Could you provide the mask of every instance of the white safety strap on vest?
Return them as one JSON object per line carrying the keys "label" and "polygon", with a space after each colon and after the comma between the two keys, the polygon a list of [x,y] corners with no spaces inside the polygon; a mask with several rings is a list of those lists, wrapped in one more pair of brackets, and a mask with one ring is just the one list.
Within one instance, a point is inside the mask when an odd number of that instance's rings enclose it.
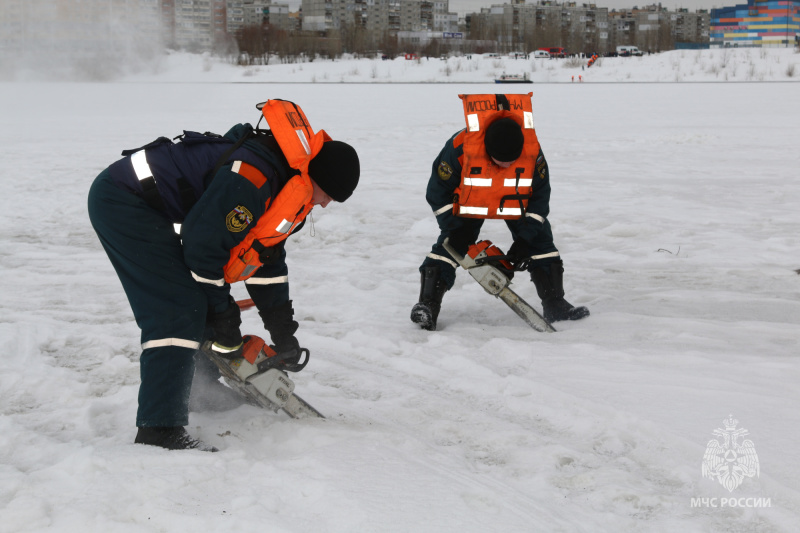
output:
{"label": "white safety strap on vest", "polygon": [[558,251],[549,253],[546,254],[530,256],[532,260],[537,260],[554,257],[559,257],[560,255]]}
{"label": "white safety strap on vest", "polygon": [[533,113],[528,111],[524,111],[523,114],[524,129],[534,129],[534,126]]}
{"label": "white safety strap on vest", "polygon": [[459,214],[476,215],[480,215],[484,216],[488,214],[488,207],[479,207],[463,206],[459,206]]}
{"label": "white safety strap on vest", "polygon": [[519,207],[508,207],[502,208],[502,207],[497,209],[496,214],[499,216],[515,216],[519,217],[523,213]]}
{"label": "white safety strap on vest", "polygon": [[288,283],[288,274],[283,276],[274,277],[268,278],[259,278],[253,277],[246,279],[244,283],[247,285],[266,285],[275,284]]}
{"label": "white safety strap on vest", "polygon": [[286,234],[290,232],[292,228],[293,223],[285,219],[276,227],[276,231],[280,233]]}
{"label": "white safety strap on vest", "polygon": [[427,253],[427,257],[432,259],[437,260],[443,261],[450,264],[455,268],[458,268],[459,264],[454,261],[446,257],[437,254],[431,253]]}
{"label": "white safety strap on vest", "polygon": [[311,155],[311,149],[308,140],[302,130],[297,129],[295,131],[303,147],[303,148],[307,155]]}
{"label": "white safety strap on vest", "polygon": [[492,183],[492,178],[472,178],[466,177],[462,179],[465,186],[480,187],[491,187]]}
{"label": "white safety strap on vest", "polygon": [[[472,178],[466,177],[462,179],[465,186],[480,187],[492,187],[492,178]],[[515,178],[504,179],[503,186],[506,187],[528,187],[532,186],[533,180],[531,179],[520,179],[518,183]]]}
{"label": "white safety strap on vest", "polygon": [[138,180],[141,182],[149,178],[155,179],[151,169],[147,161],[145,149],[136,152],[130,156],[131,162]]}
{"label": "white safety strap on vest", "polygon": [[533,182],[532,178],[525,179],[521,179],[517,182],[516,178],[509,178],[504,180],[504,187],[515,187],[518,185],[521,187],[531,187]]}
{"label": "white safety strap on vest", "polygon": [[200,348],[200,342],[185,339],[175,338],[165,338],[163,339],[157,339],[144,342],[141,346],[143,350],[154,348],[172,346],[186,348],[195,350]]}
{"label": "white safety strap on vest", "polygon": [[452,202],[451,204],[446,205],[437,210],[434,211],[434,215],[438,217],[439,215],[452,210],[453,206]]}
{"label": "white safety strap on vest", "polygon": [[223,278],[214,280],[202,277],[193,272],[191,272],[192,277],[198,282],[212,285],[221,287],[225,285],[225,279]]}
{"label": "white safety strap on vest", "polygon": [[468,114],[467,117],[468,128],[470,132],[479,131],[480,127],[479,119],[477,114]]}

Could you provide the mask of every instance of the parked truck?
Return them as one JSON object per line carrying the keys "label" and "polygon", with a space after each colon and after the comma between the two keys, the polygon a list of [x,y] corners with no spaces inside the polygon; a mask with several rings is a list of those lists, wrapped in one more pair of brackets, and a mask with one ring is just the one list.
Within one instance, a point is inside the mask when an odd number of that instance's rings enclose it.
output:
{"label": "parked truck", "polygon": [[629,46],[617,46],[616,49],[618,56],[622,57],[637,56],[641,56],[644,54],[635,46]]}

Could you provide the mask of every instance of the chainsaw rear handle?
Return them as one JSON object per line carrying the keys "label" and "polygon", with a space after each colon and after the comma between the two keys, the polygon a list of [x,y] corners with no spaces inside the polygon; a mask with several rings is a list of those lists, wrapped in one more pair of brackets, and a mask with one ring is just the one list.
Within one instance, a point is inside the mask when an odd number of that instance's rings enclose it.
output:
{"label": "chainsaw rear handle", "polygon": [[484,264],[505,261],[512,265],[514,271],[519,272],[526,270],[528,265],[527,261],[523,261],[513,262],[519,258],[508,255],[497,255],[495,256],[479,257],[475,259],[476,266],[480,266]]}
{"label": "chainsaw rear handle", "polygon": [[[300,348],[300,354],[295,354],[294,352],[278,354],[271,345],[267,345],[262,338],[255,335],[245,335],[242,355],[250,364],[257,364],[259,371],[263,371],[273,368],[291,372],[299,372],[307,365],[310,359],[310,351],[306,348]],[[287,359],[292,359],[297,356],[298,358],[297,362],[288,362]],[[264,358],[258,358],[263,353]]]}

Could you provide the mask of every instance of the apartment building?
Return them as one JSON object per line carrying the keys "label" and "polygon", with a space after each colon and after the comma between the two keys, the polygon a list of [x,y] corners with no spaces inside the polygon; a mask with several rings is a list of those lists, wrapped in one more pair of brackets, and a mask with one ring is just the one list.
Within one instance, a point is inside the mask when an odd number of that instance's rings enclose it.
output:
{"label": "apartment building", "polygon": [[677,11],[670,14],[670,23],[676,43],[705,43],[709,41],[709,35],[710,15],[707,10],[698,10],[695,12],[689,12],[688,9],[678,9]]}
{"label": "apartment building", "polygon": [[445,0],[436,1],[424,0],[302,0],[302,30],[323,32],[350,27],[358,27],[366,29],[373,37],[388,33],[395,36],[398,31],[427,31],[454,32],[458,30],[458,14],[448,12],[449,2]]}
{"label": "apartment building", "polygon": [[274,3],[269,0],[227,0],[226,9],[227,33],[234,34],[244,26],[259,25],[269,25],[279,29],[289,31],[296,28],[296,19],[290,17],[289,4]]}
{"label": "apartment building", "polygon": [[503,50],[522,50],[529,51],[537,47],[563,46],[573,52],[593,53],[608,48],[609,30],[608,9],[592,4],[578,4],[574,2],[561,3],[545,0],[537,3],[526,4],[519,2],[493,5],[469,16],[467,30],[471,38],[495,40]]}

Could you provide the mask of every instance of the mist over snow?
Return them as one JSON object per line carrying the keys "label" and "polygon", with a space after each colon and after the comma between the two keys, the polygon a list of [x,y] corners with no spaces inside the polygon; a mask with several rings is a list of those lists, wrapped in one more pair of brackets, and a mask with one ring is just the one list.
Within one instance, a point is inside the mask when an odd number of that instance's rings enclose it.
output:
{"label": "mist over snow", "polygon": [[728,82],[779,81],[800,82],[800,53],[791,48],[678,50],[638,57],[615,57],[601,58],[589,68],[587,58],[557,59],[514,59],[507,56],[493,57],[477,54],[459,57],[406,59],[401,56],[390,60],[345,58],[333,61],[317,60],[312,62],[282,63],[276,58],[270,58],[270,64],[244,67],[231,64],[229,60],[209,55],[196,55],[174,52],[160,58],[151,74],[146,68],[139,68],[137,73],[122,78],[128,81],[209,81],[281,83],[490,83],[504,74],[525,75],[534,83],[651,82]]}
{"label": "mist over snow", "polygon": [[160,50],[161,43],[145,37],[125,26],[111,46],[91,46],[91,52],[73,50],[69,47],[40,45],[17,54],[5,54],[0,63],[0,81],[118,81],[284,83],[490,83],[504,74],[525,75],[534,83],[663,82],[750,82],[777,81],[800,82],[800,53],[791,48],[737,48],[702,50],[677,50],[638,57],[616,57],[600,58],[589,68],[587,58],[557,59],[515,59],[508,56],[494,57],[478,54],[457,57],[406,59],[402,56],[388,60],[345,56],[335,60],[303,59],[283,63],[277,56],[270,57],[267,65],[238,66],[234,57]]}
{"label": "mist over snow", "polygon": [[[0,83],[0,185],[0,447],[0,532],[409,532],[795,532],[800,521],[800,369],[800,220],[798,63],[800,56],[791,49],[672,51],[640,58],[605,59],[590,69],[560,61],[486,58],[345,60],[239,67],[209,55],[166,53],[136,66],[116,65],[112,76],[54,75],[42,79],[16,69]],[[185,130],[223,132],[237,122],[258,122],[255,104],[269,98],[291,99],[302,106],[313,126],[354,145],[361,156],[362,180],[351,200],[313,211],[313,222],[286,244],[299,341],[311,350],[310,366],[294,376],[297,393],[327,416],[327,420],[300,420],[246,406],[224,413],[191,413],[188,431],[222,450],[172,452],[133,444],[139,377],[139,332],[118,280],[87,219],[86,196],[95,176],[127,149]],[[419,266],[439,231],[424,197],[432,161],[448,138],[465,124],[459,93],[533,92],[534,123],[552,174],[551,224],[565,264],[566,298],[593,313],[582,321],[556,324],[557,333],[536,333],[463,272],[444,299],[438,332],[422,331],[408,320],[419,291]],[[741,476],[732,490],[703,475],[703,460],[712,443],[723,447],[731,414],[739,432],[727,458],[733,466],[748,448],[758,454],[758,474]],[[482,235],[507,250],[512,242],[502,221],[486,221]],[[511,288],[540,309],[532,283],[518,273]],[[501,73],[529,73],[533,85],[498,85],[491,82]],[[243,312],[243,332],[266,335],[256,312]],[[237,284],[234,297],[247,297]]]}

